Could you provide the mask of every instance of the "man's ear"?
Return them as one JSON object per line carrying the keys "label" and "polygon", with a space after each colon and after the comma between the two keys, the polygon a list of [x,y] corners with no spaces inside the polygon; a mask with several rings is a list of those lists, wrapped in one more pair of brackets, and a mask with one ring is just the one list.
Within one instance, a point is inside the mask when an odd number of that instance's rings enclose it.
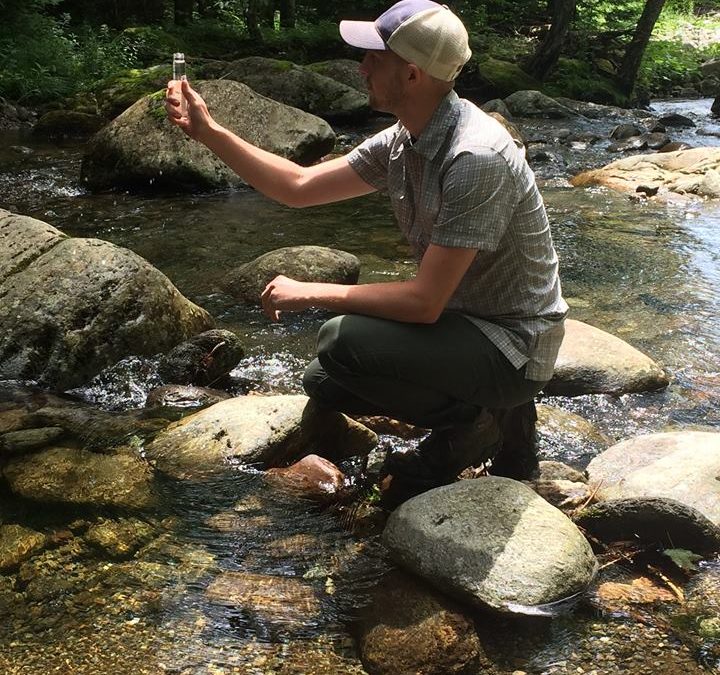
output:
{"label": "man's ear", "polygon": [[415,83],[419,82],[422,78],[423,73],[415,64],[409,63],[408,66],[407,81],[411,83]]}

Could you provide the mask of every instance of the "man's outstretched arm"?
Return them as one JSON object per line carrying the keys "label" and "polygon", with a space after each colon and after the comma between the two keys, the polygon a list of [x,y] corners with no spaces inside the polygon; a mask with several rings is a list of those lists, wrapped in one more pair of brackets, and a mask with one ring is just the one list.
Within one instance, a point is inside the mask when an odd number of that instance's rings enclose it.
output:
{"label": "man's outstretched arm", "polygon": [[255,146],[220,125],[212,118],[202,97],[185,81],[181,81],[182,94],[187,103],[187,113],[183,117],[177,89],[178,82],[171,82],[166,93],[166,108],[168,119],[192,138],[204,144],[247,183],[271,199],[292,207],[301,207],[329,203],[371,193],[375,189],[364,181],[350,166],[344,156],[310,167],[305,167]]}

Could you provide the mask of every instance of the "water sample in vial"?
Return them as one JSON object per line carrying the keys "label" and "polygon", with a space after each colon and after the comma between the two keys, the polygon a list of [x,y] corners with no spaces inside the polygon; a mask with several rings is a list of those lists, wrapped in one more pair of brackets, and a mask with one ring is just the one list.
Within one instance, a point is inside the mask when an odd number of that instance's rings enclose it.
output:
{"label": "water sample in vial", "polygon": [[[186,66],[184,53],[178,52],[173,54],[173,80],[178,81],[185,80],[187,79],[186,72]],[[185,98],[180,93],[180,109],[183,117],[187,116],[187,104]]]}

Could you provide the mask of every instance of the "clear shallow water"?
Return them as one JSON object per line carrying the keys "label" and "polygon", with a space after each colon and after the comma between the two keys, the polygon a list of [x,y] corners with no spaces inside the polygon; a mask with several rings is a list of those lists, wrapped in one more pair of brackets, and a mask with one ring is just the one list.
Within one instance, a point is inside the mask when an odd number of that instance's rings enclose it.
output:
{"label": "clear shallow water", "polygon": [[[254,503],[264,495],[256,476],[242,473],[223,483],[165,484],[161,509],[142,518],[151,533],[134,558],[111,560],[85,543],[87,528],[99,514],[56,514],[54,520],[12,500],[0,505],[13,518],[49,530],[65,531],[78,518],[66,543],[48,551],[13,584],[25,596],[7,608],[8,619],[0,630],[0,671],[34,673],[66,667],[68,672],[175,673],[232,672],[310,672],[309,662],[329,673],[357,672],[344,622],[362,602],[364,588],[383,568],[374,553],[354,549],[356,543],[333,516],[302,503]],[[8,135],[0,146],[0,207],[47,221],[74,236],[99,237],[132,249],[163,271],[185,295],[210,311],[222,326],[242,334],[248,353],[233,374],[250,380],[262,391],[299,392],[300,374],[314,351],[315,332],[327,315],[312,311],[271,325],[255,307],[240,307],[218,289],[221,278],[235,265],[276,247],[310,243],[345,249],[361,258],[363,282],[410,276],[414,267],[382,197],[375,196],[337,205],[301,211],[280,207],[249,190],[198,195],[88,195],[77,183],[81,149],[73,143],[62,148]],[[680,206],[637,203],[604,189],[570,190],[548,180],[543,189],[561,262],[563,285],[574,317],[616,334],[656,359],[672,374],[673,382],[665,392],[617,397],[595,396],[545,401],[583,415],[613,440],[673,427],[720,427],[720,246],[720,207],[713,205]],[[662,651],[673,639],[651,625],[638,629],[628,617],[599,617],[587,608],[571,619],[553,622],[551,628],[509,626],[503,636],[518,636],[515,658],[504,652],[508,669],[565,673],[593,664],[593,653],[603,656],[601,673],[620,672],[648,647]],[[205,589],[226,572],[277,576],[289,581],[286,592],[305,601],[308,587],[318,604],[311,618],[287,620],[276,607],[256,603],[250,613],[210,601]],[[80,394],[97,405],[117,409],[137,407],[156,380],[152,361],[131,360]],[[584,446],[566,447],[559,438],[545,448],[547,456],[584,466],[593,452]],[[569,151],[566,167],[596,165],[614,159],[599,146],[586,151]],[[717,121],[702,118],[701,103],[662,104],[662,112],[690,110],[707,128],[717,129]],[[627,653],[602,646],[620,644],[629,625],[638,643]],[[232,514],[243,513],[244,526]]]}

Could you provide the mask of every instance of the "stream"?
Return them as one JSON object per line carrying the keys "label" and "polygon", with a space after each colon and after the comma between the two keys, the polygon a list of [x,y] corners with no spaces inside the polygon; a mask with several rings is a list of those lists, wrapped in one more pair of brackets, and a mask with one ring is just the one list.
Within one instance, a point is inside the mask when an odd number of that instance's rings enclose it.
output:
{"label": "stream", "polygon": [[[98,555],[81,537],[95,521],[119,515],[68,509],[39,510],[0,492],[0,507],[36,528],[71,534],[21,567],[16,579],[0,575],[0,608],[8,613],[0,624],[0,673],[171,673],[326,674],[363,673],[349,627],[373,584],[390,565],[371,541],[360,542],[333,512],[265,494],[256,473],[240,470],[236,475],[184,485],[157,477],[163,503],[140,519],[123,514],[146,542],[135,557],[115,560]],[[247,380],[259,392],[300,393],[301,372],[313,355],[316,330],[328,315],[319,311],[287,316],[278,324],[270,323],[257,308],[240,306],[217,288],[228,270],[267,251],[284,246],[313,244],[346,250],[361,259],[361,282],[409,278],[415,269],[410,252],[394,224],[387,201],[381,195],[299,211],[275,204],[249,189],[178,195],[89,194],[78,184],[82,145],[74,141],[48,143],[19,132],[0,136],[0,207],[43,220],[73,236],[99,238],[133,250],[166,274],[184,295],[211,313],[219,326],[241,335],[247,354],[231,374],[238,387]],[[718,431],[720,420],[720,213],[719,204],[638,202],[603,188],[573,189],[564,180],[575,172],[609,162],[608,140],[581,147],[553,144],[550,160],[534,166],[549,214],[571,317],[613,333],[652,357],[671,374],[672,382],[665,391],[619,396],[544,397],[543,402],[582,415],[614,442],[645,433],[692,428]],[[477,617],[494,628],[486,646],[503,673],[616,675],[623,672],[665,674],[720,672],[720,629],[714,639],[701,636],[691,617],[670,606],[654,612],[609,613],[586,601],[572,613],[550,619]],[[262,577],[282,577],[292,595],[298,581],[313,589],[317,602],[306,616],[296,616],[265,597],[251,601],[252,612],[214,602],[206,587],[219,572],[245,573],[262,595]],[[123,411],[143,407],[146,393],[157,384],[153,360],[130,357],[71,394],[108,411]],[[720,120],[709,117],[710,99],[698,101],[667,101],[654,104],[653,115],[681,112],[696,120],[696,129],[672,129],[670,137],[696,145],[720,146]],[[597,450],[579,441],[547,436],[541,443],[541,456],[584,468]],[[610,121],[535,121],[522,129],[538,145],[564,127],[608,137]],[[720,588],[720,560],[705,560],[695,582]],[[12,587],[14,602],[2,604],[2,592]],[[347,130],[352,138],[370,130]],[[408,443],[384,436],[385,443]],[[241,526],[232,514],[244,514]],[[623,579],[623,570],[607,572]]]}

